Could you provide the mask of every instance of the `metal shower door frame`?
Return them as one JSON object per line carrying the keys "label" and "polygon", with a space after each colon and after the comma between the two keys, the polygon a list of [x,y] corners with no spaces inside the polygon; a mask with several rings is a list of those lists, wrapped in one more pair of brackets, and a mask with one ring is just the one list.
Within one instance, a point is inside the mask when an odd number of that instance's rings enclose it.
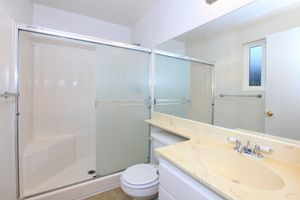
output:
{"label": "metal shower door frame", "polygon": [[[155,64],[156,55],[162,55],[192,62],[204,64],[214,67],[214,63],[208,62],[194,58],[189,57],[158,50],[114,41],[102,39],[101,38],[84,35],[62,31],[30,25],[24,24],[15,24],[14,39],[14,47],[13,70],[13,89],[15,93],[7,93],[7,96],[15,96],[15,121],[14,142],[15,150],[14,154],[15,158],[16,186],[16,194],[18,199],[22,199],[20,192],[20,170],[19,163],[20,165],[19,138],[19,73],[19,36],[21,31],[28,32],[69,39],[103,45],[121,48],[147,53],[149,53],[150,57],[149,62],[149,98],[148,102],[150,106],[149,111],[149,117],[151,118],[153,111],[154,113],[155,99],[155,82],[156,62]],[[214,79],[212,82],[212,98],[214,101]],[[51,191],[60,190],[62,188],[57,188]],[[75,185],[79,183],[75,183],[70,185]],[[87,180],[86,182],[91,180]],[[45,193],[50,191],[46,191]],[[214,75],[214,68],[213,73]],[[150,132],[150,126],[149,129]]]}

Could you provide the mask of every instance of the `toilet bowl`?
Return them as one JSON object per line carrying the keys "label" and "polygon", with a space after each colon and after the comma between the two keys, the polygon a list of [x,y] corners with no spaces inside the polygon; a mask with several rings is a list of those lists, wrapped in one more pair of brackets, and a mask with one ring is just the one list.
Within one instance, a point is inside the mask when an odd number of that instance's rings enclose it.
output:
{"label": "toilet bowl", "polygon": [[128,195],[132,197],[136,200],[148,200],[157,198],[159,187],[158,162],[159,158],[154,151],[157,148],[177,143],[185,140],[185,139],[163,131],[152,131],[150,139],[151,143],[150,145],[151,149],[150,154],[150,158],[151,164],[140,164],[134,165],[128,168],[122,173],[121,178],[121,187],[124,192]]}
{"label": "toilet bowl", "polygon": [[124,192],[128,195],[132,197],[137,200],[148,200],[156,198],[158,193],[159,185],[159,179],[157,167],[151,164],[138,164],[132,166],[128,168],[122,173],[121,178],[121,187]]}

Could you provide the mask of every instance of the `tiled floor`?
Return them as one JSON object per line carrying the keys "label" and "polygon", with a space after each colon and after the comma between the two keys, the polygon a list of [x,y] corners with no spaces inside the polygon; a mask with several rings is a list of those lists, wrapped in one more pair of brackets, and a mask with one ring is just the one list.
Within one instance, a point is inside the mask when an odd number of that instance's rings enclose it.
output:
{"label": "tiled floor", "polygon": [[110,190],[108,191],[97,195],[89,198],[85,200],[132,200],[132,198],[126,195],[121,189],[122,188],[115,188],[117,189]]}

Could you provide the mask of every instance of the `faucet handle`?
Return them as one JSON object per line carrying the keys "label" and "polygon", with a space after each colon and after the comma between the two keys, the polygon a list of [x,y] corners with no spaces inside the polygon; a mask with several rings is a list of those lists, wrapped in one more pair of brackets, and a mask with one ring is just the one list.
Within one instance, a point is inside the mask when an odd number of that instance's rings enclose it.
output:
{"label": "faucet handle", "polygon": [[254,150],[253,148],[253,153],[257,155],[260,155],[260,150],[259,145],[255,145]]}
{"label": "faucet handle", "polygon": [[231,143],[235,144],[235,147],[232,149],[237,150],[241,147],[241,141],[235,138],[236,137],[231,137],[231,136],[227,138],[227,140],[230,144]]}
{"label": "faucet handle", "polygon": [[250,141],[248,140],[247,139],[247,143],[245,147],[245,148],[250,149],[251,149]]}
{"label": "faucet handle", "polygon": [[273,151],[270,147],[266,146],[259,145],[255,145],[255,146],[257,149],[257,150],[267,153],[271,153]]}

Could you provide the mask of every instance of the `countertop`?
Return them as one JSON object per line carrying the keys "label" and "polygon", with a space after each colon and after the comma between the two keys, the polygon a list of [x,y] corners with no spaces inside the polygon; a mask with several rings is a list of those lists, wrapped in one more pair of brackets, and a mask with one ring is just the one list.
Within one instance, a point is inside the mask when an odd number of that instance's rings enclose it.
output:
{"label": "countertop", "polygon": [[[165,147],[160,148],[156,150],[159,155],[198,181],[227,199],[242,200],[300,200],[300,146],[296,144],[291,144],[285,141],[280,141],[272,138],[268,138],[260,136],[254,136],[246,132],[230,130],[172,116],[158,113],[154,113],[152,120],[145,120],[151,125],[165,130],[171,133],[178,135],[187,139],[186,141]],[[279,180],[271,178],[267,180],[263,178],[255,186],[247,184],[248,179],[243,183],[231,179],[218,174],[211,170],[215,166],[222,166],[222,162],[230,163],[232,161],[233,169],[230,173],[248,173],[249,179],[259,176],[260,169],[268,168],[273,173],[277,174],[281,179]],[[241,140],[249,140],[253,143],[266,144],[272,148],[274,152],[269,155],[265,155],[263,159],[257,159],[238,153],[233,150],[233,144],[228,143],[226,139],[229,136],[234,136]],[[228,156],[218,157],[214,160],[214,153],[209,157],[210,165],[205,165],[205,160],[197,154],[206,153],[200,151],[206,151],[207,147],[226,152]],[[244,167],[239,167],[239,161],[243,163],[250,158],[252,163],[258,163],[259,168],[248,166],[249,170]],[[259,185],[267,181],[267,189]]]}

